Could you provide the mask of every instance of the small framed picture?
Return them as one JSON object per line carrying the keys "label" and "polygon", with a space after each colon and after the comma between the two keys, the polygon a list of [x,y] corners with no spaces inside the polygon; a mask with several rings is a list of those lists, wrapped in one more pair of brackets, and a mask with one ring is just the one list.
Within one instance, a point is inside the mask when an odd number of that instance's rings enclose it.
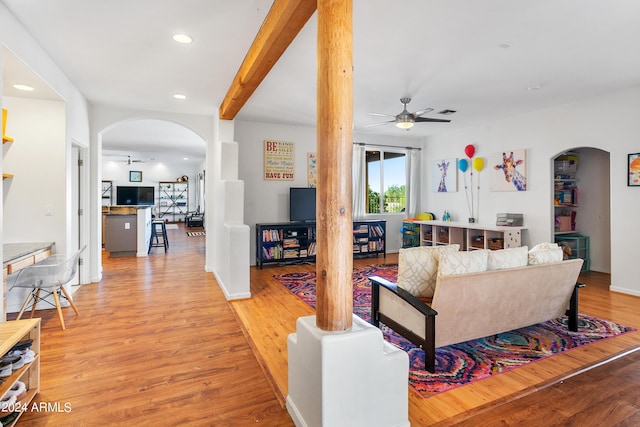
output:
{"label": "small framed picture", "polygon": [[130,171],[129,181],[132,182],[142,182],[142,172],[140,171]]}
{"label": "small framed picture", "polygon": [[640,186],[640,153],[636,153],[634,154],[628,154],[628,186]]}

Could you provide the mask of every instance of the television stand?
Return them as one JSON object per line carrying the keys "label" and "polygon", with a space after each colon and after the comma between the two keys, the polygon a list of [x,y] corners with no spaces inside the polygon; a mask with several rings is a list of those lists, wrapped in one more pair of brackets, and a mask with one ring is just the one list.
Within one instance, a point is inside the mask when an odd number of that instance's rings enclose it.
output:
{"label": "television stand", "polygon": [[[306,222],[296,222],[261,224],[256,224],[256,265],[262,268],[263,264],[278,264],[311,263],[315,262],[316,252],[316,222],[311,220]],[[353,253],[354,257],[386,256],[386,221],[382,220],[353,221]]]}

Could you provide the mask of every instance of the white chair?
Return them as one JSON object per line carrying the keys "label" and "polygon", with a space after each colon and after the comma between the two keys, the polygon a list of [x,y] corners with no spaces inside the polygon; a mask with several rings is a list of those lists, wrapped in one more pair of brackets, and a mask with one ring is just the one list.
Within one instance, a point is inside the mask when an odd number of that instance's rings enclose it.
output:
{"label": "white chair", "polygon": [[[16,320],[19,320],[31,301],[31,317],[33,317],[38,302],[43,301],[53,306],[49,301],[44,299],[50,295],[54,296],[53,297],[63,331],[65,326],[60,304],[59,297],[64,297],[69,303],[77,316],[79,313],[64,285],[73,279],[77,271],[80,255],[86,247],[86,245],[73,254],[69,255],[61,254],[55,254],[37,263],[20,270],[15,274],[8,277],[8,283],[10,283],[10,290],[14,288],[27,288],[31,289],[21,308]],[[45,291],[46,295],[42,297],[40,295],[41,291]]]}

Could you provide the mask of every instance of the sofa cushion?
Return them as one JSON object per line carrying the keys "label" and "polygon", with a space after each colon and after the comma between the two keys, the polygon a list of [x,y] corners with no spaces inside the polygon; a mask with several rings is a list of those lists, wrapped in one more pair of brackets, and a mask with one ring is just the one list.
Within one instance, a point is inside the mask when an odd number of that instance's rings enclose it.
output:
{"label": "sofa cushion", "polygon": [[488,263],[487,270],[493,270],[528,266],[528,246],[522,246],[522,247],[493,250],[488,253]]}
{"label": "sofa cushion", "polygon": [[542,243],[535,246],[529,251],[528,256],[528,264],[531,265],[544,264],[556,262],[559,262],[563,260],[563,250],[555,243]]}
{"label": "sofa cushion", "polygon": [[457,275],[487,271],[488,259],[490,250],[486,249],[481,250],[454,252],[444,252],[440,254],[440,260],[438,270],[438,275],[445,276]]}
{"label": "sofa cushion", "polygon": [[397,285],[413,295],[420,298],[432,298],[435,288],[440,254],[444,252],[455,252],[459,250],[459,244],[454,244],[443,246],[423,246],[411,248],[400,249],[398,259],[398,276]]}

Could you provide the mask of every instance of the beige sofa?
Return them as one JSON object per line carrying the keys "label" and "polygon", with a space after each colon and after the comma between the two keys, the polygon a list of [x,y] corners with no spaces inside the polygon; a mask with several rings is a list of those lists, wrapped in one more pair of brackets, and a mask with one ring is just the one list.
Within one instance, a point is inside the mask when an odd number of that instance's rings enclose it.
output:
{"label": "beige sofa", "polygon": [[461,274],[443,274],[440,267],[430,305],[401,287],[379,277],[370,277],[372,288],[372,324],[378,326],[382,322],[424,350],[425,354],[425,369],[431,372],[435,371],[435,348],[479,338],[539,323],[565,315],[569,315],[569,329],[577,331],[578,298],[577,289],[585,285],[577,283],[583,259],[568,260]]}

